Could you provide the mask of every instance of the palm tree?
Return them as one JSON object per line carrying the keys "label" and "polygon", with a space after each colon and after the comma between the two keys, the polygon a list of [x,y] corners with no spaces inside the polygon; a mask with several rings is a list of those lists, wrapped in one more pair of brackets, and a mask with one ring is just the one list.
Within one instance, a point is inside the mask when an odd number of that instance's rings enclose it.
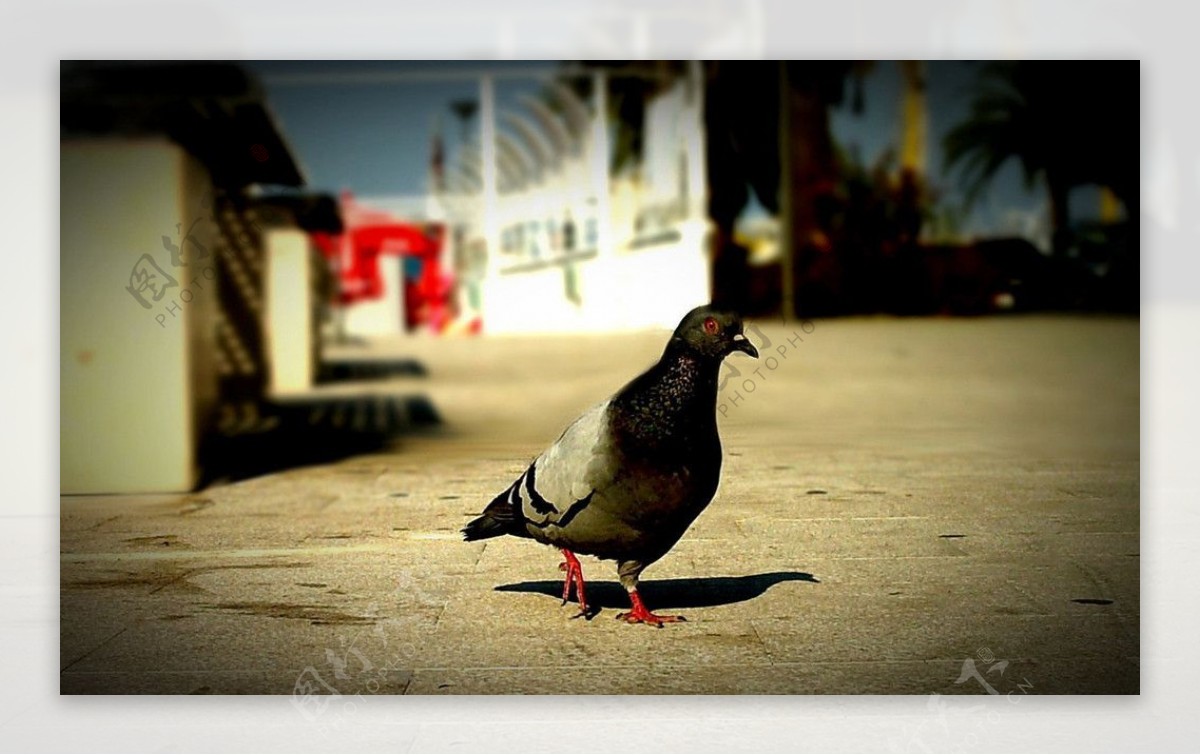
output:
{"label": "palm tree", "polygon": [[982,65],[968,117],[945,136],[944,145],[946,168],[960,167],[969,205],[977,199],[1003,165],[1016,158],[1029,188],[1042,181],[1048,193],[1054,252],[1060,254],[1065,250],[1069,225],[1068,195],[1073,187],[1093,183],[1110,188],[1125,206],[1127,215],[1135,223],[1137,214],[1139,110],[1136,61],[1094,62],[1007,62]]}

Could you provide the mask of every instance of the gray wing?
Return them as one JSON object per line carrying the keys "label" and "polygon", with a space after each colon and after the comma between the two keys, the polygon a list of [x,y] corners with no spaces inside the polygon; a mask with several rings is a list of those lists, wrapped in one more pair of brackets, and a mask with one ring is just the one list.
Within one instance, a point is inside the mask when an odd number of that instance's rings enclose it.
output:
{"label": "gray wing", "polygon": [[606,400],[579,417],[550,448],[541,454],[501,498],[523,534],[554,546],[607,558],[646,557],[646,564],[662,555],[676,541],[692,518],[678,520],[650,509],[651,505],[662,505],[669,511],[683,500],[688,483],[678,474],[663,475],[631,463],[621,455],[610,428],[610,403]]}
{"label": "gray wing", "polygon": [[577,526],[576,520],[592,503],[604,499],[596,492],[609,489],[619,463],[608,427],[608,400],[585,412],[502,493],[490,502],[481,516],[466,525],[462,531],[468,541],[508,534],[533,538],[546,543],[560,544],[561,533],[569,527],[587,537],[590,529],[595,535],[595,528]]}
{"label": "gray wing", "polygon": [[598,491],[603,491],[612,480],[617,463],[608,424],[607,414],[609,402],[605,401],[588,410],[566,429],[561,437],[535,460],[515,486],[513,504],[518,506],[531,534],[551,539],[552,531],[568,527],[583,510],[588,507]]}

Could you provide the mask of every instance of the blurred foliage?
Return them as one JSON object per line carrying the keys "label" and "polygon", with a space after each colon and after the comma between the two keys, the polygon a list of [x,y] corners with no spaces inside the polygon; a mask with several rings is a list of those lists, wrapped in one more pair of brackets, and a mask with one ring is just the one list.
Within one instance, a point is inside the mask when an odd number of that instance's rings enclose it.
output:
{"label": "blurred foliage", "polygon": [[[790,223],[780,231],[789,249],[795,312],[811,316],[852,311],[983,312],[1005,301],[1018,308],[1104,302],[1121,309],[1136,310],[1138,187],[1140,122],[1138,63],[1129,61],[1006,62],[977,64],[977,77],[962,95],[970,101],[968,116],[948,133],[942,146],[947,169],[956,172],[966,191],[965,201],[950,203],[922,175],[902,169],[893,151],[869,165],[837,146],[830,127],[830,109],[847,105],[856,113],[864,109],[864,80],[876,64],[866,61],[712,61],[703,64],[709,212],[713,224],[713,299],[744,311],[760,310],[764,297],[778,303],[777,284],[764,285],[747,263],[748,250],[734,241],[733,226],[753,195],[770,214],[780,215],[785,181],[789,191]],[[967,213],[1004,166],[1015,159],[1028,186],[1043,184],[1048,191],[1055,252],[1091,260],[1092,271],[1041,265],[1037,251],[1025,240],[1007,239],[992,245],[967,243],[959,236]],[[668,61],[590,61],[567,64],[576,71],[602,69],[608,74],[608,117],[613,132],[613,172],[633,169],[641,162],[647,101],[687,74],[687,63]],[[1126,208],[1127,226],[1096,241],[1073,234],[1066,201],[1072,188],[1088,184],[1107,186]],[[584,101],[591,97],[591,77],[572,76],[569,84]],[[1088,288],[1097,277],[1103,276],[1106,292],[1099,296]]]}
{"label": "blurred foliage", "polygon": [[943,145],[947,168],[958,168],[969,202],[976,200],[1004,164],[1016,160],[1029,187],[1043,181],[1049,194],[1055,251],[1062,252],[1070,222],[1067,197],[1072,188],[1089,183],[1109,187],[1125,206],[1129,218],[1137,218],[1139,153],[1129,145],[1139,144],[1138,64],[1130,61],[1023,61],[982,63],[972,89],[970,111],[966,119],[947,134]]}
{"label": "blurred foliage", "polygon": [[865,164],[857,152],[837,149],[838,181],[831,197],[830,212],[821,220],[835,243],[853,245],[887,254],[906,244],[915,243],[925,222],[932,217],[937,195],[919,175],[899,170],[895,149],[887,149],[872,165]]}

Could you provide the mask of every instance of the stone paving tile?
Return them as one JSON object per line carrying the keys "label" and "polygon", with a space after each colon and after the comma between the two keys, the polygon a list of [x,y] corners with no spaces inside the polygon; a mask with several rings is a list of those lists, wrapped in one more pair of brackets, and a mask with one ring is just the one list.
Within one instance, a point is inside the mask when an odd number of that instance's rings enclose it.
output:
{"label": "stone paving tile", "polygon": [[752,622],[774,662],[916,660],[960,660],[972,657],[985,648],[997,659],[1086,660],[1103,663],[1136,654],[1137,644],[1122,631],[1118,617],[1100,613],[1090,617],[1051,615],[991,615],[940,613],[935,618],[928,614],[915,614],[882,622],[868,622],[858,615],[835,615],[811,616],[802,620],[757,619]]}
{"label": "stone paving tile", "polygon": [[918,661],[914,662],[894,662],[733,665],[728,664],[631,666],[591,665],[539,668],[416,669],[407,694],[493,694],[500,689],[516,694],[551,695],[572,694],[670,694],[715,695],[836,694],[855,687],[861,694],[884,694],[895,688],[898,678],[911,688],[946,693],[962,692],[977,693],[979,688],[953,687],[961,666],[958,662]]}
{"label": "stone paving tile", "polygon": [[[302,682],[309,677],[301,677],[303,671],[201,671],[197,672],[97,671],[72,671],[62,673],[60,693],[71,695],[100,694],[197,695],[240,695],[293,694],[298,681]],[[331,674],[327,674],[332,682],[331,686],[317,686],[325,697],[332,698],[336,695],[351,697],[357,694],[405,694],[411,680],[411,673],[406,671],[388,671],[370,675],[368,680],[353,681],[348,685],[343,681],[339,691],[338,680]],[[342,701],[331,699],[327,704],[337,705]]]}
{"label": "stone paving tile", "polygon": [[[1138,329],[1136,321],[1066,318],[822,321],[795,353],[720,416],[726,459],[719,497],[669,555],[646,570],[642,593],[653,610],[687,615],[688,623],[659,629],[626,626],[612,618],[627,606],[612,563],[583,559],[597,616],[588,622],[560,603],[559,553],[526,540],[462,543],[458,531],[583,409],[618,387],[662,350],[660,334],[566,339],[409,340],[373,347],[420,359],[429,366],[428,393],[446,419],[444,427],[402,438],[385,450],[226,484],[185,495],[64,497],[60,522],[61,678],[64,693],[293,693],[298,686],[348,696],[377,693],[987,693],[975,680],[956,684],[966,660],[986,654],[1010,664],[985,679],[1029,679],[1032,693],[1129,693],[1138,691],[1140,602]],[[763,331],[778,345],[791,335],[788,329],[766,324]],[[346,734],[341,713],[324,713]]]}

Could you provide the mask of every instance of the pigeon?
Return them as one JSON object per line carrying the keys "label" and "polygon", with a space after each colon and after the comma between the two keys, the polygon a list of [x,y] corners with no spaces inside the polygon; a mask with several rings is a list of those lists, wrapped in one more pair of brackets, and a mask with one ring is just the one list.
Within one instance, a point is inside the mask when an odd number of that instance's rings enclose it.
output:
{"label": "pigeon", "polygon": [[734,351],[758,358],[758,351],[745,335],[743,323],[738,315],[703,305],[689,312],[675,330],[658,362],[610,397],[585,412],[504,491],[461,531],[468,542],[506,535],[528,538],[558,548],[564,556],[563,605],[569,601],[574,586],[582,617],[590,618],[582,570],[576,553],[616,561],[619,579],[629,596],[631,610],[616,617],[630,623],[657,626],[686,619],[680,616],[661,616],[648,611],[637,590],[642,570],[664,557],[713,498],[719,482],[722,454],[716,419],[719,365]]}

